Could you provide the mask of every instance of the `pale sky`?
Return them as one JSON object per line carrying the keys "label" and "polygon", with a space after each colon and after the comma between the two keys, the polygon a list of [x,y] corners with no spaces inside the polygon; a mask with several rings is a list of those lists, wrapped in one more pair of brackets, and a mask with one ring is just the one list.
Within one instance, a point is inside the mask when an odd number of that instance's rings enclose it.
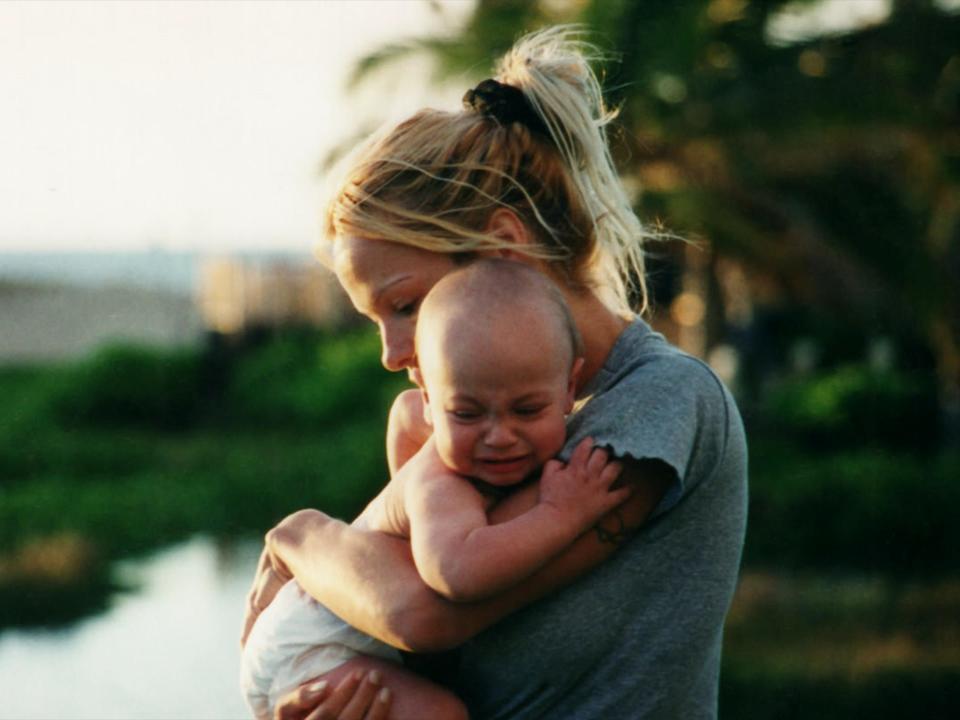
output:
{"label": "pale sky", "polygon": [[[474,0],[351,0],[285,1],[27,2],[0,2],[0,250],[162,249],[206,252],[310,248],[318,237],[321,184],[317,165],[327,151],[362,128],[409,113],[426,104],[454,108],[471,78],[441,89],[431,85],[426,62],[407,64],[401,72],[366,83],[361,94],[345,94],[346,73],[360,55],[389,42],[436,32],[454,33],[474,7]],[[836,32],[883,19],[890,9],[890,0],[822,0],[817,3],[788,5],[769,29],[774,41],[789,42],[831,26]],[[938,0],[941,6],[959,8],[960,0]]]}
{"label": "pale sky", "polygon": [[308,249],[317,238],[321,183],[317,167],[326,151],[381,115],[407,113],[425,104],[450,106],[464,89],[432,90],[424,64],[388,82],[372,80],[358,97],[343,92],[347,73],[356,57],[387,42],[434,32],[455,31],[473,6],[472,0],[443,1],[439,13],[423,0],[368,0],[303,2],[71,2],[0,2],[0,250],[175,249],[206,251],[249,249]]}

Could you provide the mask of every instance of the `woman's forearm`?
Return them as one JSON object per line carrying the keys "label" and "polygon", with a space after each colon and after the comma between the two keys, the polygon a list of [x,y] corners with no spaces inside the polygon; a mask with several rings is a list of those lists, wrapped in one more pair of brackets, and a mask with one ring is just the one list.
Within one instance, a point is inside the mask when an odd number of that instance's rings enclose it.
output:
{"label": "woman's forearm", "polygon": [[[497,596],[475,603],[453,603],[442,598],[423,583],[415,568],[408,540],[354,527],[310,509],[290,516],[267,536],[270,548],[287,566],[306,591],[351,625],[393,646],[416,652],[431,652],[455,647],[510,613],[567,584],[607,558],[645,520],[664,493],[671,480],[671,471],[658,463],[627,463],[621,478],[634,488],[633,496],[528,579]],[[521,513],[537,502],[535,485],[509,497],[490,514],[493,522],[502,522]]]}
{"label": "woman's forearm", "polygon": [[422,618],[441,619],[447,606],[454,607],[425,586],[414,567],[408,541],[379,532],[362,529],[331,518],[318,511],[304,510],[289,517],[268,535],[268,543],[304,589],[343,619],[364,632],[401,649],[416,651],[426,651],[454,645],[455,641],[445,640],[444,623],[439,621],[429,630],[420,622]]}

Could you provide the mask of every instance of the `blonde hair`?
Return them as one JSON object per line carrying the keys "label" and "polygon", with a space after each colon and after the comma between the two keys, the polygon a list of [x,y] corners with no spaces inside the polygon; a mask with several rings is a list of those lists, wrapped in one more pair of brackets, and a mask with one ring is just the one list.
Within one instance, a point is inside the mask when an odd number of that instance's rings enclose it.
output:
{"label": "blonde hair", "polygon": [[[525,36],[499,61],[496,80],[521,90],[548,130],[549,136],[516,121],[506,125],[469,107],[455,113],[426,109],[378,135],[349,155],[344,178],[326,209],[323,239],[330,244],[340,234],[382,239],[441,253],[464,254],[508,248],[546,262],[561,282],[575,289],[590,288],[619,310],[629,310],[631,293],[638,297],[641,311],[647,307],[643,244],[646,234],[634,212],[617,174],[607,144],[606,127],[616,114],[605,107],[599,83],[589,64],[599,53],[582,39],[582,31],[574,26],[558,26]],[[515,213],[533,235],[535,242],[519,246],[485,231],[492,213],[503,207]]]}

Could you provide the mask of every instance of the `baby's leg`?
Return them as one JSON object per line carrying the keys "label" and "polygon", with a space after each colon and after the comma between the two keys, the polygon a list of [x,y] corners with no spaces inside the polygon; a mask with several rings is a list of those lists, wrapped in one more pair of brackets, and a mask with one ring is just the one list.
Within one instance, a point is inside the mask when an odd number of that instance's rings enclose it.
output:
{"label": "baby's leg", "polygon": [[376,669],[381,675],[380,685],[389,689],[391,694],[391,703],[388,720],[422,720],[427,717],[433,720],[469,720],[465,706],[454,693],[407,670],[401,665],[377,658],[360,655],[341,665],[321,677],[326,680],[334,687],[352,672],[368,673]]}

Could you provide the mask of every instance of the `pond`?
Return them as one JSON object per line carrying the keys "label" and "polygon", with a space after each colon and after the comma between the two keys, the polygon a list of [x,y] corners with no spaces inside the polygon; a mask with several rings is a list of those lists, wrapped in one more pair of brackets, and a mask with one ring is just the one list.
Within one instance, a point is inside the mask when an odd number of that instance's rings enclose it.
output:
{"label": "pond", "polygon": [[[190,720],[226,720],[249,717],[238,691],[239,652],[238,639],[243,608],[261,546],[259,541],[225,543],[199,537],[143,559],[117,564],[117,580],[138,589],[115,595],[108,611],[59,630],[8,630],[0,632],[0,720],[156,720],[172,718]],[[960,578],[908,583],[873,577],[746,571],[727,623],[722,718],[824,717],[825,706],[837,709],[830,717],[850,717],[849,708],[872,708],[864,717],[953,717],[941,709],[957,707],[960,672]]]}
{"label": "pond", "polygon": [[238,691],[239,635],[245,597],[251,583],[261,545],[254,541],[219,543],[206,538],[197,538],[138,561],[125,561],[117,566],[118,579],[138,589],[117,595],[106,613],[54,631],[10,630],[0,632],[0,718],[76,720],[185,718],[204,719],[247,718],[248,714]]}

